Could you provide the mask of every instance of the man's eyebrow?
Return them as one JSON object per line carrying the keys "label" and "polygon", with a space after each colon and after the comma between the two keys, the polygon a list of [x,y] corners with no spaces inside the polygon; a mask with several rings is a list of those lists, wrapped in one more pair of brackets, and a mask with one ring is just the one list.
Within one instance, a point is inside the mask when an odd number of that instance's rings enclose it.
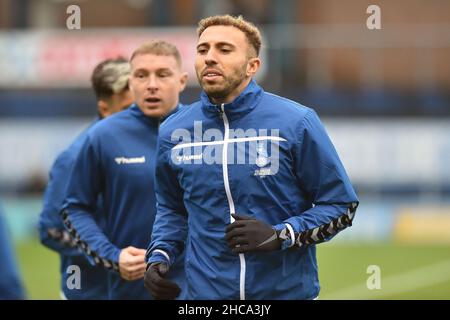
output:
{"label": "man's eyebrow", "polygon": [[133,73],[140,72],[148,72],[148,70],[144,68],[140,68],[136,69]]}
{"label": "man's eyebrow", "polygon": [[[215,46],[219,46],[220,47],[225,46],[229,46],[234,48],[237,47],[233,44],[229,42],[222,41],[220,42],[215,43]],[[211,45],[207,42],[202,42],[197,45],[197,49],[204,46],[208,47]]]}
{"label": "man's eyebrow", "polygon": [[209,46],[210,45],[206,42],[201,42],[203,43],[199,43],[197,46],[197,50],[199,47],[205,46]]}
{"label": "man's eyebrow", "polygon": [[229,42],[219,42],[215,44],[217,45],[215,46],[221,46],[219,47],[225,46],[236,47],[235,45]]}
{"label": "man's eyebrow", "polygon": [[172,72],[172,69],[165,67],[161,68],[160,68],[155,71],[157,72]]}

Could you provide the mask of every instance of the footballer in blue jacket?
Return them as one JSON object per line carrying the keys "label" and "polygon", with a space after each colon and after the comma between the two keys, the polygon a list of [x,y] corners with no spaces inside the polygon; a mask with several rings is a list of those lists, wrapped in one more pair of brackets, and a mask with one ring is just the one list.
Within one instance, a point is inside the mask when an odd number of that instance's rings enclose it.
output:
{"label": "footballer in blue jacket", "polygon": [[[104,268],[90,264],[84,254],[77,248],[75,239],[65,230],[60,213],[62,207],[70,173],[78,153],[86,137],[87,129],[78,136],[72,144],[57,157],[50,171],[48,184],[44,196],[43,207],[39,221],[39,233],[42,244],[60,254],[61,290],[62,299],[77,300],[102,300],[108,298],[108,291],[107,272]],[[120,57],[115,59],[108,59],[100,63],[95,67],[91,77],[92,86],[95,92],[97,100],[98,119],[93,122],[91,126],[100,120],[125,109],[133,102],[132,95],[128,87],[128,82],[130,67],[126,59]],[[100,199],[95,209],[95,219],[100,227],[104,227],[104,222],[101,214],[102,204]]]}
{"label": "footballer in blue jacket", "polygon": [[187,280],[186,299],[316,299],[320,291],[315,244],[329,240],[340,231],[351,225],[358,203],[358,199],[335,149],[316,113],[312,109],[285,98],[266,92],[252,79],[262,63],[258,57],[261,44],[261,35],[256,27],[242,18],[227,16],[210,17],[199,21],[197,52],[195,67],[199,83],[203,89],[200,100],[167,119],[160,129],[156,169],[156,193],[158,208],[148,255],[147,285],[156,297],[163,296],[169,289],[170,279],[160,280],[184,251],[186,260],[185,268]]}
{"label": "footballer in blue jacket", "polygon": [[[95,264],[109,270],[109,299],[153,299],[145,288],[143,279],[146,268],[145,254],[149,243],[156,211],[156,201],[154,193],[154,168],[157,138],[160,124],[167,116],[178,109],[180,92],[185,88],[187,76],[182,70],[180,54],[175,46],[163,41],[155,41],[145,44],[135,50],[130,59],[131,71],[129,81],[130,89],[134,96],[135,102],[131,107],[98,123],[89,130],[75,162],[70,178],[62,213],[65,226],[91,261]],[[176,283],[177,289],[175,296],[182,297],[181,290],[184,286],[183,258],[165,275]],[[100,228],[95,219],[96,204],[100,197],[103,203],[102,212],[106,227]]]}
{"label": "footballer in blue jacket", "polygon": [[1,203],[0,204],[0,260],[2,265],[0,275],[0,300],[21,300],[26,299],[26,296],[19,270],[15,257],[13,247],[10,238],[10,234],[7,226],[6,221]]}

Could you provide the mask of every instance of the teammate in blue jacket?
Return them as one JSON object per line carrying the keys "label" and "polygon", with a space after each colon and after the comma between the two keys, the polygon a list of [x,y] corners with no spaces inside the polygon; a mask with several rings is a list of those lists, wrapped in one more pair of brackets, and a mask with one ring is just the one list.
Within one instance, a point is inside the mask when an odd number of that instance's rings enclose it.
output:
{"label": "teammate in blue jacket", "polygon": [[[164,41],[153,41],[138,48],[130,58],[131,70],[129,84],[135,98],[135,103],[127,110],[112,116],[90,129],[75,163],[70,179],[62,214],[66,227],[92,262],[112,271],[109,275],[109,299],[152,299],[144,286],[143,278],[146,266],[145,257],[146,249],[149,243],[156,210],[156,202],[154,192],[154,163],[159,125],[164,118],[177,110],[179,102],[179,94],[185,87],[187,76],[181,69],[181,60],[177,47]],[[106,221],[106,226],[102,231],[95,221],[95,207],[99,197],[103,199],[103,216]],[[179,268],[173,267],[170,275],[182,288],[184,279],[181,258]]]}
{"label": "teammate in blue jacket", "polygon": [[174,289],[174,284],[163,276],[184,249],[186,254],[187,299],[315,299],[320,291],[318,276],[315,244],[331,239],[339,231],[351,225],[358,204],[358,200],[336,151],[316,113],[311,109],[290,100],[266,92],[252,80],[261,63],[258,57],[262,39],[257,28],[241,17],[215,16],[199,21],[197,53],[195,66],[198,79],[203,90],[200,100],[167,119],[160,130],[156,175],[156,193],[158,209],[148,256],[147,285],[156,298]]}
{"label": "teammate in blue jacket", "polygon": [[[77,155],[86,136],[87,129],[75,139],[71,145],[56,158],[49,175],[49,180],[44,197],[43,209],[40,215],[39,224],[39,233],[42,244],[59,253],[60,257],[61,287],[61,297],[71,300],[78,299],[107,299],[108,295],[107,286],[107,273],[104,269],[90,264],[84,255],[76,246],[75,240],[65,229],[60,214],[62,207],[70,173]],[[91,80],[97,99],[98,118],[91,125],[108,116],[125,109],[133,102],[132,96],[128,86],[128,79],[130,72],[129,62],[123,58],[108,59],[97,65],[92,74]],[[100,226],[104,226],[100,214],[102,207],[100,200],[96,208],[96,220]],[[79,281],[70,281],[78,270],[80,277]]]}
{"label": "teammate in blue jacket", "polygon": [[0,259],[1,263],[0,282],[0,300],[21,300],[26,299],[24,289],[20,275],[19,269],[16,262],[10,239],[9,231],[7,227],[1,203],[0,204]]}

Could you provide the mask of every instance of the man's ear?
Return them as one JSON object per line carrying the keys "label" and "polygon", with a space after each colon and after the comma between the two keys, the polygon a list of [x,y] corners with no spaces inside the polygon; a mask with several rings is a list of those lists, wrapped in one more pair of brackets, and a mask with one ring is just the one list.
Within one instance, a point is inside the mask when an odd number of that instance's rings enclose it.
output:
{"label": "man's ear", "polygon": [[253,57],[255,58],[250,58],[248,62],[247,67],[246,75],[249,77],[253,77],[259,69],[261,64],[261,60],[257,57]]}
{"label": "man's ear", "polygon": [[109,113],[109,109],[108,104],[103,100],[101,99],[97,101],[98,111],[98,112],[102,118],[103,118],[107,117]]}
{"label": "man's ear", "polygon": [[180,90],[179,92],[185,91],[183,90],[186,88],[188,75],[187,72],[183,72],[180,77]]}

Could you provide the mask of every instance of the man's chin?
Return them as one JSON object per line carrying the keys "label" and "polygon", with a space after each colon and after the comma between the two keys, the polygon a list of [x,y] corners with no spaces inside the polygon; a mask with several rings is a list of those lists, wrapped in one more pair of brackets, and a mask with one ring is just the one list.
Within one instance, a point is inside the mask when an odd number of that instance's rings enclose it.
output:
{"label": "man's chin", "polygon": [[220,91],[224,90],[224,86],[223,83],[216,82],[202,81],[201,85],[202,87],[205,91],[209,90]]}
{"label": "man's chin", "polygon": [[142,112],[148,117],[155,118],[160,118],[164,116],[165,114],[165,112],[161,109],[157,108],[159,109],[146,109]]}
{"label": "man's chin", "polygon": [[139,106],[138,104],[138,106],[144,115],[148,117],[155,118],[159,118],[163,116],[164,116],[164,108],[163,108],[159,106],[149,106],[143,105],[145,106]]}
{"label": "man's chin", "polygon": [[218,98],[223,97],[226,93],[226,92],[222,86],[214,85],[206,85],[202,87],[205,92],[209,97]]}

